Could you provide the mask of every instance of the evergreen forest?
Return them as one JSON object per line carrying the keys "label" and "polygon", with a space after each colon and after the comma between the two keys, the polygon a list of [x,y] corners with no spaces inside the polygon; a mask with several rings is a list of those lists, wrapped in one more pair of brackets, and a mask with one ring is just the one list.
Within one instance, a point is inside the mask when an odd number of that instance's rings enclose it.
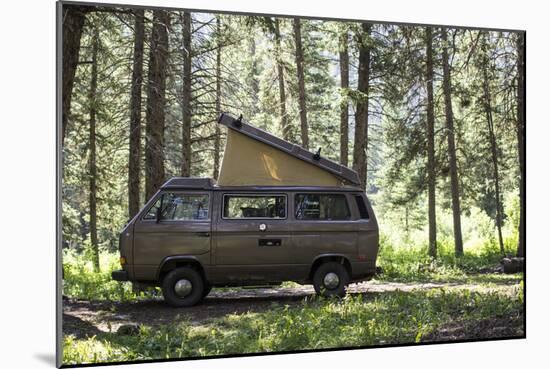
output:
{"label": "evergreen forest", "polygon": [[[137,334],[111,333],[111,325],[85,337],[65,331],[65,363],[76,363],[181,357],[395,343],[446,341],[442,327],[460,323],[464,339],[523,335],[523,274],[507,275],[493,273],[500,259],[525,256],[525,57],[524,32],[470,28],[313,19],[305,17],[278,17],[169,9],[63,4],[60,19],[62,65],[60,143],[62,154],[62,230],[64,294],[69,299],[139,301],[157,296],[134,293],[129,285],[110,280],[110,271],[118,268],[118,233],[165,181],[173,176],[217,178],[224,153],[226,129],[216,122],[222,111],[239,116],[257,127],[296,144],[356,170],[375,211],[380,228],[379,276],[371,283],[387,293],[353,294],[343,303],[311,299],[281,304],[258,313],[229,314],[195,324],[159,322],[154,330],[146,320]],[[388,290],[387,283],[456,283],[466,283],[465,289],[403,292]],[[339,331],[327,342],[320,333]]]}

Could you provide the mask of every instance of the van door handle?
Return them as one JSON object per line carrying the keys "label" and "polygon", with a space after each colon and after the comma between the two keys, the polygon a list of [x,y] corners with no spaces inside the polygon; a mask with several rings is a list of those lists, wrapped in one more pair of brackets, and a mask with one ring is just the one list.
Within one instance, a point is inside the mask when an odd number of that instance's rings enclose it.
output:
{"label": "van door handle", "polygon": [[201,237],[210,237],[210,233],[208,232],[198,232],[197,231],[196,236]]}
{"label": "van door handle", "polygon": [[282,244],[282,240],[280,239],[259,239],[258,244],[258,246],[281,246]]}

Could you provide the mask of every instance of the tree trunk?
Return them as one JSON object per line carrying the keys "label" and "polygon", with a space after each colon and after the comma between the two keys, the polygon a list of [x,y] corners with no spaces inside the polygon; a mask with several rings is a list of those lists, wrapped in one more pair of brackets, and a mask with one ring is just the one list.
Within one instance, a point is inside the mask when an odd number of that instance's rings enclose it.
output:
{"label": "tree trunk", "polygon": [[427,136],[428,166],[427,170],[428,174],[428,201],[429,235],[429,255],[433,258],[437,258],[436,218],[435,191],[436,180],[435,173],[435,155],[434,132],[434,107],[433,84],[433,52],[432,48],[433,38],[431,27],[426,27],[426,52],[427,56],[426,71],[427,105]]}
{"label": "tree trunk", "polygon": [[166,11],[156,9],[153,13],[153,24],[151,36],[148,75],[146,122],[146,148],[145,152],[146,162],[146,197],[149,198],[158,190],[163,183],[165,178],[164,161],[164,154],[165,100],[166,75],[168,52],[168,39],[167,28],[170,22],[169,15]]}
{"label": "tree trunk", "polygon": [[[496,137],[494,129],[492,110],[492,104],[489,83],[488,71],[489,65],[489,60],[488,55],[484,54],[483,57],[483,64],[482,68],[483,78],[484,108],[486,116],[489,137],[491,148],[491,155],[493,167],[493,177],[495,185],[496,207],[496,223],[497,227],[500,250],[503,255],[505,254],[502,232],[502,221],[500,188],[498,164],[498,153]],[[485,37],[483,40],[483,45],[486,46]],[[482,52],[486,53],[485,48]]]}
{"label": "tree trunk", "polygon": [[284,68],[281,56],[282,51],[281,48],[281,40],[279,20],[278,18],[275,18],[275,51],[276,55],[275,55],[277,67],[277,74],[279,86],[279,97],[280,101],[279,104],[280,110],[281,128],[283,137],[286,141],[290,141],[290,132],[287,113],[286,110],[286,97],[284,75]]}
{"label": "tree trunk", "polygon": [[294,18],[293,25],[296,51],[295,56],[297,70],[298,90],[299,113],[300,119],[301,135],[302,147],[308,150],[309,148],[309,141],[307,117],[306,96],[304,74],[304,60],[301,33],[301,22],[299,18]]}
{"label": "tree trunk", "polygon": [[463,247],[461,227],[459,188],[454,129],[454,120],[452,108],[451,89],[451,75],[449,61],[447,39],[447,30],[442,27],[443,56],[443,84],[445,107],[445,113],[447,133],[449,164],[451,180],[452,209],[453,211],[453,222],[455,245],[455,253],[458,257],[463,255]]}
{"label": "tree trunk", "polygon": [[67,129],[75,74],[78,65],[82,31],[85,19],[86,7],[82,7],[69,5],[63,5],[62,51],[62,133],[61,143],[63,144]]}
{"label": "tree trunk", "polygon": [[340,86],[342,90],[342,99],[340,105],[340,163],[346,166],[348,165],[348,160],[349,150],[348,146],[349,124],[349,114],[348,95],[347,97],[349,86],[349,63],[348,40],[348,32],[347,29],[339,35],[339,55],[340,77]]}
{"label": "tree trunk", "polygon": [[[221,33],[221,25],[220,20],[218,17],[216,21],[218,44],[216,56],[216,99],[215,103],[216,113],[216,122],[221,113],[221,56],[222,46],[220,41]],[[219,124],[215,122],[215,129],[214,152],[214,159],[213,178],[217,180],[219,172],[220,156],[220,131]]]}
{"label": "tree trunk", "polygon": [[369,41],[371,29],[371,25],[367,23],[362,23],[362,29],[357,37],[359,49],[358,86],[359,96],[357,100],[357,104],[355,116],[355,129],[353,159],[353,169],[358,173],[362,188],[366,188],[367,178],[367,158],[368,136],[369,88],[370,66],[370,48]]}
{"label": "tree trunk", "polygon": [[520,189],[519,193],[520,199],[520,211],[519,234],[517,253],[518,257],[525,257],[525,251],[525,172],[525,100],[525,86],[524,82],[525,64],[525,54],[524,33],[519,33],[517,39],[517,53],[518,57],[517,68],[518,77],[517,92],[517,132],[518,150],[520,174]]}
{"label": "tree trunk", "polygon": [[191,174],[191,157],[192,153],[191,146],[191,92],[191,71],[192,67],[191,50],[191,14],[188,12],[183,12],[183,43],[182,47],[183,69],[182,99],[181,103],[182,109],[182,164],[181,175],[188,178]]}
{"label": "tree trunk", "polygon": [[97,188],[96,143],[96,116],[98,104],[96,100],[97,96],[97,75],[98,71],[97,64],[97,58],[99,38],[98,28],[95,28],[92,40],[92,53],[91,76],[91,81],[88,98],[90,108],[89,109],[89,182],[90,230],[90,239],[93,252],[93,264],[95,273],[100,271],[99,256],[99,249],[97,233]]}
{"label": "tree trunk", "polygon": [[135,9],[135,30],[132,78],[130,105],[130,129],[129,152],[129,171],[128,184],[129,206],[129,219],[133,218],[140,208],[140,167],[141,145],[141,98],[143,74],[144,24],[144,9]]}
{"label": "tree trunk", "polygon": [[258,77],[259,74],[257,58],[256,57],[256,41],[254,35],[250,35],[249,40],[249,53],[251,60],[251,66],[248,75],[248,83],[249,87],[252,92],[252,107],[252,117],[259,113],[258,102],[259,98],[260,88]]}

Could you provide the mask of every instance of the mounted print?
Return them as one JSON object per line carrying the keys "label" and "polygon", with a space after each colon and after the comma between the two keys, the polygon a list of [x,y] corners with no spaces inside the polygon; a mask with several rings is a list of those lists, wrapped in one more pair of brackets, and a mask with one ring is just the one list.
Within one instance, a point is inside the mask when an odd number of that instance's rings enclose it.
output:
{"label": "mounted print", "polygon": [[378,22],[365,19],[336,19],[74,2],[58,2],[58,148],[58,365],[63,367],[413,345],[422,350],[422,344],[525,338],[525,31],[480,28],[476,25],[454,26]]}

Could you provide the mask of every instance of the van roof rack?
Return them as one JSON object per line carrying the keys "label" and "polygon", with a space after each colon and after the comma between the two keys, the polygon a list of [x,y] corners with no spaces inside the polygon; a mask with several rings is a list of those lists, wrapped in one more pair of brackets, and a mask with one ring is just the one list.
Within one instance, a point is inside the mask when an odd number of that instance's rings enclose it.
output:
{"label": "van roof rack", "polygon": [[242,114],[237,118],[227,113],[221,113],[218,120],[218,123],[258,141],[268,145],[274,148],[282,151],[294,157],[327,171],[351,185],[360,186],[360,181],[357,172],[349,168],[334,161],[325,158],[320,155],[320,149],[315,153],[306,150],[298,145],[288,142],[254,126],[244,120]]}
{"label": "van roof rack", "polygon": [[161,187],[163,189],[210,189],[215,186],[215,182],[212,178],[189,177],[172,177],[164,183]]}

